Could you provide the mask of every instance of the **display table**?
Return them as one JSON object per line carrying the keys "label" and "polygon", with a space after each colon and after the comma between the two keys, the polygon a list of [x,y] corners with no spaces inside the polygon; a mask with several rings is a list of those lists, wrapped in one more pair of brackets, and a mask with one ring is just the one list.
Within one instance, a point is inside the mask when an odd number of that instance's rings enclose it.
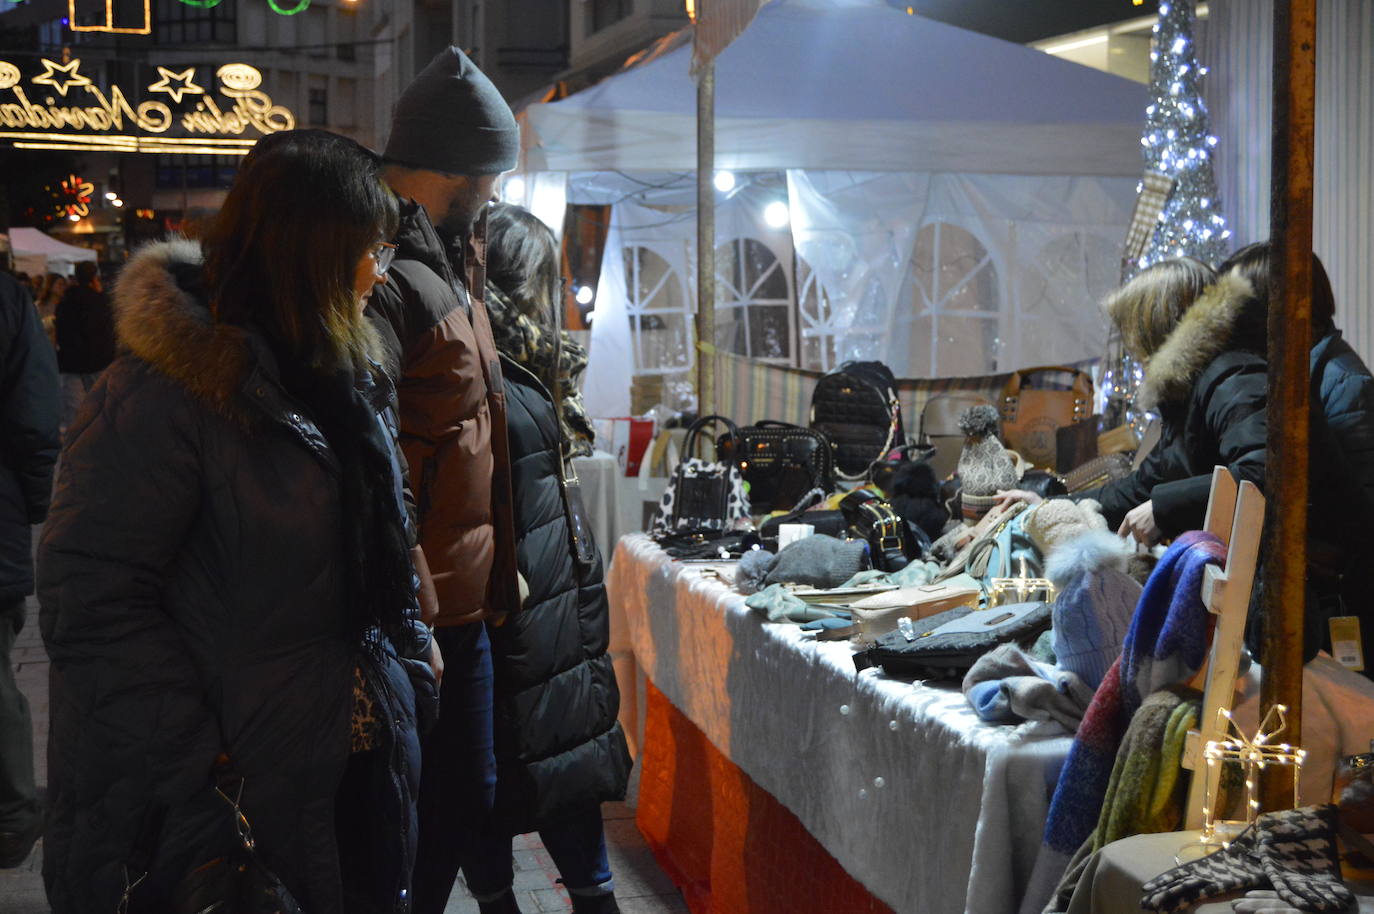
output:
{"label": "display table", "polygon": [[[696,912],[826,912],[893,909],[898,912],[1000,914],[1016,910],[1038,852],[1048,801],[1071,740],[1061,732],[987,725],[976,718],[955,685],[929,686],[888,679],[875,669],[856,674],[847,644],[818,642],[792,625],[766,623],[723,584],[702,574],[698,566],[675,564],[646,536],[631,534],[618,542],[609,575],[613,643],[627,643],[649,684],[641,760],[640,826]],[[833,899],[831,872],[846,873],[877,901]],[[817,863],[817,849],[834,861],[833,869]],[[634,711],[622,718],[633,733]]]}

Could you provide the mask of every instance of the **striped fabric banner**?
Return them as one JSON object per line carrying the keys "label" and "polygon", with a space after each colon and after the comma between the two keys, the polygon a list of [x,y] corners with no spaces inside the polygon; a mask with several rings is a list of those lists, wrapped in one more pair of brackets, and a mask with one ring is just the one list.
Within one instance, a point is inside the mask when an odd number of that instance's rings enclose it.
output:
{"label": "striped fabric banner", "polygon": [[[744,357],[718,351],[716,357],[717,404],[720,412],[740,424],[750,424],[765,419],[808,425],[811,396],[821,372],[803,370],[750,360]],[[1010,375],[1004,374],[942,379],[898,379],[897,384],[903,419],[908,435],[914,437],[919,427],[919,418],[928,400],[934,395],[954,391],[976,393],[995,403]]]}
{"label": "striped fabric banner", "polygon": [[[1366,361],[1374,361],[1374,231],[1374,0],[1327,0],[1318,4],[1316,129],[1314,175],[1314,246],[1331,278],[1337,305],[1336,321],[1352,346]],[[1231,223],[1236,247],[1268,237],[1272,94],[1273,0],[1212,0],[1201,60],[1212,69],[1205,88],[1219,141],[1217,171],[1223,209]]]}

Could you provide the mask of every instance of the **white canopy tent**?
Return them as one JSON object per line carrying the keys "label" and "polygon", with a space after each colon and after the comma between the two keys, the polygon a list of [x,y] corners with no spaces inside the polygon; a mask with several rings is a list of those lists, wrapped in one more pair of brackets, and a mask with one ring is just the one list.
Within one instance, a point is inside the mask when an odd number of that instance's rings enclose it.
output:
{"label": "white canopy tent", "polygon": [[52,237],[35,228],[14,227],[9,230],[8,235],[0,234],[0,240],[4,241],[12,252],[16,271],[36,275],[52,272],[67,275],[71,274],[77,261],[97,261],[97,253],[93,250],[67,244]]}
{"label": "white canopy tent", "polygon": [[[1136,84],[1016,45],[906,14],[885,4],[774,0],[716,61],[716,164],[736,176],[736,187],[718,197],[719,346],[782,364],[825,369],[848,357],[880,358],[907,377],[972,375],[1100,355],[1107,330],[1096,303],[1118,276],[1120,250],[1142,162],[1138,140],[1147,93]],[[636,374],[681,372],[690,366],[694,262],[695,87],[689,75],[690,35],[680,32],[613,77],[561,101],[533,105],[522,112],[526,203],[552,216],[554,196],[575,203],[612,203],[612,224],[597,298],[586,397],[595,415],[624,414],[628,408],[627,364]],[[778,201],[787,204],[788,221],[768,223],[763,212]]]}

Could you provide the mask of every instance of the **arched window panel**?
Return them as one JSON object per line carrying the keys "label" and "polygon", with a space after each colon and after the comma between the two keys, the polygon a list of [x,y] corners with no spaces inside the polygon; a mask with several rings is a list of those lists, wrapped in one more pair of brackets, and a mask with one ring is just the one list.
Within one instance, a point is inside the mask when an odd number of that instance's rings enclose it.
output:
{"label": "arched window panel", "polygon": [[899,336],[907,339],[907,374],[920,377],[946,377],[988,374],[997,371],[1003,344],[1002,290],[997,267],[984,243],[965,228],[949,223],[937,222],[922,226],[918,232],[910,260],[906,288],[909,304],[896,322]]}
{"label": "arched window panel", "polygon": [[889,297],[877,276],[870,276],[851,300],[841,303],[821,281],[819,275],[803,258],[797,257],[798,304],[801,344],[800,364],[804,369],[826,371],[849,359],[884,359],[887,340],[886,330],[890,306]]}
{"label": "arched window panel", "polygon": [[793,364],[793,313],[789,280],[784,263],[767,244],[753,238],[741,237],[725,242],[716,248],[716,308],[715,321],[718,346],[730,352],[760,360]]}
{"label": "arched window panel", "polygon": [[627,296],[626,307],[633,342],[634,374],[665,374],[689,369],[692,364],[693,333],[690,303],[682,276],[665,258],[646,246],[632,245],[623,249]]}
{"label": "arched window panel", "polygon": [[1119,242],[1088,231],[1071,231],[1059,235],[1040,247],[1034,258],[1022,266],[1017,348],[1024,361],[1031,356],[1040,363],[1073,362],[1100,356],[1105,349],[1109,322],[1099,304],[1119,283]]}

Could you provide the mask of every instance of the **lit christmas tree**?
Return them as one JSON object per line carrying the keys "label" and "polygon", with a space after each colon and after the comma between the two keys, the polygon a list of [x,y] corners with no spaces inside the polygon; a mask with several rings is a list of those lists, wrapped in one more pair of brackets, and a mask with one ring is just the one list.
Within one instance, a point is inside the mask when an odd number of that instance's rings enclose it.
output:
{"label": "lit christmas tree", "polygon": [[1150,104],[1146,108],[1146,126],[1141,140],[1147,169],[1165,174],[1176,182],[1151,239],[1137,265],[1141,268],[1173,257],[1190,256],[1214,265],[1225,259],[1231,234],[1220,211],[1211,153],[1219,140],[1210,134],[1208,114],[1199,84],[1206,71],[1196,60],[1193,37],[1194,0],[1161,0],[1151,54]]}

